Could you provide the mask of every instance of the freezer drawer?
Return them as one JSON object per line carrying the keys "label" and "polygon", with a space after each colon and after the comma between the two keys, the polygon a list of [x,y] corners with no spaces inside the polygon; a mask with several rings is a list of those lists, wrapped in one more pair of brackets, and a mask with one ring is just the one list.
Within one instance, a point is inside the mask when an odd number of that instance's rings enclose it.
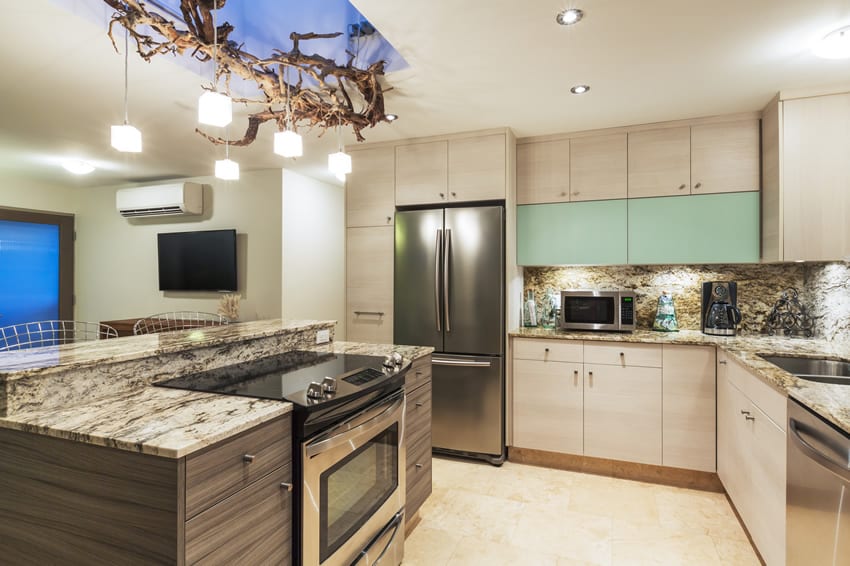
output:
{"label": "freezer drawer", "polygon": [[434,451],[445,450],[501,457],[504,451],[504,421],[503,408],[504,389],[503,358],[498,356],[461,356],[434,353],[432,360],[432,436]]}

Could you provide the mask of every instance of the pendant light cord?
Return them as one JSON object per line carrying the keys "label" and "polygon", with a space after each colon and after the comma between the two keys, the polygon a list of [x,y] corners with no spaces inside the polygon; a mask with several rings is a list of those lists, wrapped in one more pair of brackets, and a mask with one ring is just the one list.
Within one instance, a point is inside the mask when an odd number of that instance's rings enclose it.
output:
{"label": "pendant light cord", "polygon": [[217,30],[216,9],[213,5],[212,17],[213,19],[214,35],[213,58],[213,76],[212,80],[213,82],[214,92],[217,92],[217,77],[216,73],[217,67]]}
{"label": "pendant light cord", "polygon": [[124,84],[124,125],[128,125],[128,48],[129,40],[128,42],[129,32],[125,26],[125,54]]}

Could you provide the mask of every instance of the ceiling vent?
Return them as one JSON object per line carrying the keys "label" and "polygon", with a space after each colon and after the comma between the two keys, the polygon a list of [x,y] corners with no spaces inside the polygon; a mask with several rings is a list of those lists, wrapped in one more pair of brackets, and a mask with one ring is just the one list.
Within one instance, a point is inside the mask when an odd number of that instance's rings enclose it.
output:
{"label": "ceiling vent", "polygon": [[169,216],[182,215],[199,215],[203,213],[203,185],[196,183],[185,182],[181,183],[123,189],[118,190],[116,194],[116,206],[118,211],[122,216],[130,218],[137,217]]}

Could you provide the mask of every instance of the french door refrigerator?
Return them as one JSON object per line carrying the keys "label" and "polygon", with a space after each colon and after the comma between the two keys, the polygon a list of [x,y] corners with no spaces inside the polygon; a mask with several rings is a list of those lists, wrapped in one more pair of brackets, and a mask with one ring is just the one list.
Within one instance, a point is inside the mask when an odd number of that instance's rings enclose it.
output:
{"label": "french door refrigerator", "polygon": [[505,460],[504,424],[504,329],[505,217],[503,205],[397,211],[395,219],[394,323],[394,343],[435,347],[432,363],[432,443],[435,451],[480,458],[497,465]]}

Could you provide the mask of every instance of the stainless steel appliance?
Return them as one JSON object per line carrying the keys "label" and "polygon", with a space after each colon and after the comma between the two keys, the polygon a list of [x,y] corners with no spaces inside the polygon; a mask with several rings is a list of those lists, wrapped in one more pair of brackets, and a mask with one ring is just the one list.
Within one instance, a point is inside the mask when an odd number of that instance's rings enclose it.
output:
{"label": "stainless steel appliance", "polygon": [[495,464],[503,463],[505,455],[504,425],[505,263],[504,209],[501,205],[400,211],[395,215],[394,343],[430,346],[436,348],[432,360],[432,439],[434,451],[485,459]]}
{"label": "stainless steel appliance", "polygon": [[561,310],[559,322],[559,327],[563,329],[586,330],[617,331],[632,332],[635,328],[635,291],[621,290],[566,290],[561,292]]}
{"label": "stainless steel appliance", "polygon": [[156,384],[167,387],[289,401],[293,403],[293,438],[280,440],[294,443],[293,563],[308,566],[399,566],[403,556],[405,487],[405,451],[402,446],[405,407],[404,378],[409,366],[397,355],[390,357],[293,351],[288,353],[186,376]]}
{"label": "stainless steel appliance", "polygon": [[702,329],[704,334],[723,336],[735,336],[736,328],[741,321],[741,314],[737,306],[737,284],[733,281],[721,281],[717,282],[704,282],[702,289]]}
{"label": "stainless steel appliance", "polygon": [[813,565],[850,566],[850,435],[836,428],[794,400],[789,398],[788,407],[787,463],[787,523],[786,566],[806,566]]}

